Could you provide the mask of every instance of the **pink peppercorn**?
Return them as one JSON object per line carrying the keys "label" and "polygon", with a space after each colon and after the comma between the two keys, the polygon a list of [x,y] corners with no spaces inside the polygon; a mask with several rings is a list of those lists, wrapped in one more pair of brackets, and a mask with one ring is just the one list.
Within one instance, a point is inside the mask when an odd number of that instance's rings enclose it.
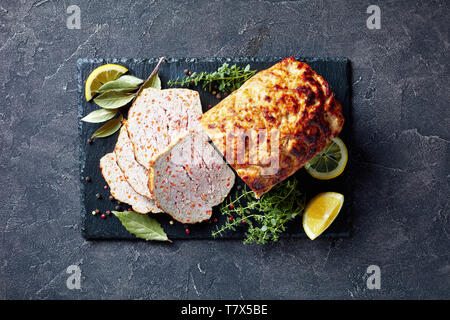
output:
{"label": "pink peppercorn", "polygon": [[105,184],[104,189],[107,189],[109,187],[106,185]]}
{"label": "pink peppercorn", "polygon": [[218,221],[218,219],[216,218],[214,218],[214,222],[217,223]]}
{"label": "pink peppercorn", "polygon": [[229,207],[230,209],[234,209],[234,208],[233,204],[230,204]]}
{"label": "pink peppercorn", "polygon": [[106,217],[105,213],[104,215],[103,213],[101,216],[102,219],[105,219]]}
{"label": "pink peppercorn", "polygon": [[187,227],[185,231],[187,233],[185,234],[190,234],[190,231]]}
{"label": "pink peppercorn", "polygon": [[229,221],[233,221],[233,217],[229,217]]}

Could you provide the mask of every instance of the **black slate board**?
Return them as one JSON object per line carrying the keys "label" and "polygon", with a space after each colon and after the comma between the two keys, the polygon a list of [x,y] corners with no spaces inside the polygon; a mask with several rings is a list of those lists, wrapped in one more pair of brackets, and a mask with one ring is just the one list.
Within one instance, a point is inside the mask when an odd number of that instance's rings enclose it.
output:
{"label": "black slate board", "polygon": [[[82,233],[85,239],[136,239],[132,234],[128,233],[115,216],[112,215],[102,220],[99,215],[94,216],[90,213],[97,208],[102,212],[109,210],[115,210],[116,202],[108,200],[109,189],[104,190],[105,182],[101,175],[99,168],[99,160],[105,154],[112,151],[116,142],[118,133],[107,138],[97,139],[91,146],[86,141],[101,124],[85,123],[79,120],[92,111],[98,108],[93,102],[86,102],[84,95],[84,82],[92,70],[101,65],[109,63],[121,64],[129,69],[129,74],[145,79],[151,72],[159,59],[109,59],[79,59],[77,63],[78,75],[78,109],[80,152],[81,212],[83,222]],[[306,62],[330,84],[337,98],[342,104],[345,120],[344,128],[340,135],[350,150],[351,107],[350,64],[347,58],[336,57],[330,58],[307,58],[295,57],[299,60]],[[308,175],[304,169],[300,169],[291,179],[300,179],[302,191],[306,193],[307,200],[318,193],[328,191],[335,191],[344,194],[345,202],[341,212],[334,222],[321,237],[349,237],[351,227],[351,185],[347,167],[346,171],[338,178],[328,181],[322,181],[314,179]],[[170,58],[160,66],[159,73],[164,89],[168,80],[183,76],[183,70],[187,69],[195,71],[214,71],[225,62],[244,66],[249,63],[253,69],[262,70],[269,67],[283,58],[274,57],[264,58]],[[216,227],[216,223],[208,222],[189,226],[190,234],[186,234],[184,225],[177,222],[173,225],[169,225],[170,217],[165,214],[152,214],[161,224],[170,239],[212,239],[211,233]],[[306,237],[301,224],[301,216],[290,223],[287,231],[281,237],[300,238]],[[201,101],[205,112],[208,105],[215,105],[219,101],[209,93],[199,89]],[[244,229],[237,232],[225,234],[224,239],[243,238]],[[219,226],[224,222],[217,209],[213,211],[212,221],[217,216]],[[235,195],[237,184],[245,185],[237,176],[236,184],[229,194]],[[130,207],[121,203],[121,209],[125,210]],[[96,198],[96,193],[103,195],[101,200]],[[86,176],[91,177],[91,182],[84,181]]]}

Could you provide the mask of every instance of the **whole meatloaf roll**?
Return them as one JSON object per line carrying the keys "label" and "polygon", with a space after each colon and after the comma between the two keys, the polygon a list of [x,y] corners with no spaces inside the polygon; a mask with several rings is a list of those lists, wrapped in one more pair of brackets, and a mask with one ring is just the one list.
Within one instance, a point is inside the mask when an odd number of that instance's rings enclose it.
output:
{"label": "whole meatloaf roll", "polygon": [[234,173],[228,166],[219,154],[208,141],[205,134],[193,132],[186,135],[173,145],[165,152],[158,156],[152,164],[151,174],[149,176],[149,186],[157,205],[176,220],[182,223],[195,223],[210,219],[212,212],[212,207],[221,203],[230,191],[235,181]]}
{"label": "whole meatloaf roll", "polygon": [[143,90],[133,104],[128,113],[127,128],[129,135],[134,147],[135,158],[145,169],[150,169],[150,161],[154,160],[158,155],[166,150],[168,146],[172,144],[191,130],[200,131],[201,127],[199,122],[202,112],[201,104],[198,92],[187,89],[167,89],[161,90],[149,88]]}
{"label": "whole meatloaf roll", "polygon": [[344,122],[341,105],[335,98],[327,82],[306,64],[291,57],[285,59],[271,67],[256,74],[239,88],[202,116],[201,123],[203,128],[237,173],[254,192],[258,198],[277,184],[293,174],[302,167],[319,152],[335,137],[340,133]]}
{"label": "whole meatloaf roll", "polygon": [[100,161],[100,169],[105,180],[109,186],[111,194],[115,199],[128,204],[131,205],[134,211],[140,213],[145,214],[151,212],[162,212],[156,205],[154,201],[142,196],[134,191],[126,180],[123,173],[117,163],[115,152],[109,153],[103,156]]}

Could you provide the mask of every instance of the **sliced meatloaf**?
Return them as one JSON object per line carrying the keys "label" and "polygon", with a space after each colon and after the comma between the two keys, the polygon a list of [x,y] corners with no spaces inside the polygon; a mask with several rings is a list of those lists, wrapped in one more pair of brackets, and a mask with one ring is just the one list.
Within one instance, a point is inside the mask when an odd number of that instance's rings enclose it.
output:
{"label": "sliced meatloaf", "polygon": [[170,89],[160,90],[149,88],[143,90],[136,99],[129,111],[128,116],[128,130],[130,139],[133,143],[135,156],[136,160],[147,169],[150,169],[150,162],[156,158],[160,153],[166,151],[167,147],[191,130],[200,131],[199,119],[202,114],[201,104],[198,92],[187,89]]}
{"label": "sliced meatloaf", "polygon": [[135,191],[139,194],[148,198],[152,200],[153,198],[150,191],[148,187],[148,170],[146,169],[136,161],[133,149],[133,146],[129,137],[127,129],[127,122],[124,122],[118,137],[114,152],[115,152],[117,163],[122,171],[126,180]]}
{"label": "sliced meatloaf", "polygon": [[150,189],[158,206],[165,212],[169,214],[176,220],[182,223],[195,223],[210,219],[212,212],[212,207],[222,202],[229,192],[235,181],[234,173],[228,166],[214,148],[209,144],[206,136],[200,133],[190,132],[173,145],[165,152],[159,155],[152,163],[152,168],[149,180]]}
{"label": "sliced meatloaf", "polygon": [[126,180],[123,173],[117,163],[115,153],[108,153],[100,159],[100,169],[105,180],[110,188],[111,195],[116,199],[127,204],[131,205],[134,211],[144,214],[150,212],[157,212],[161,210],[156,205],[154,201],[142,196],[134,191]]}

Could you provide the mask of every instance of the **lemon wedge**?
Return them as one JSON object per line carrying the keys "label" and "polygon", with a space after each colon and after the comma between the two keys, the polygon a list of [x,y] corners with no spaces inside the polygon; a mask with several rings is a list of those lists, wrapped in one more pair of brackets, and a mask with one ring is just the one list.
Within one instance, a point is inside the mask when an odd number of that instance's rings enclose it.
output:
{"label": "lemon wedge", "polygon": [[305,165],[305,168],[310,175],[317,179],[323,180],[327,180],[335,178],[341,174],[344,170],[346,166],[348,159],[348,152],[346,147],[344,143],[340,138],[336,137],[320,152],[312,159]]}
{"label": "lemon wedge", "polygon": [[86,81],[85,86],[85,96],[87,101],[91,100],[95,95],[97,90],[105,83],[116,79],[128,71],[128,69],[122,66],[115,64],[107,64],[99,67],[92,71]]}
{"label": "lemon wedge", "polygon": [[325,192],[317,195],[312,199],[310,200],[305,208],[303,216],[303,227],[305,232],[312,241],[325,231],[335,219],[340,211],[344,202],[344,197],[342,194],[334,192]]}

